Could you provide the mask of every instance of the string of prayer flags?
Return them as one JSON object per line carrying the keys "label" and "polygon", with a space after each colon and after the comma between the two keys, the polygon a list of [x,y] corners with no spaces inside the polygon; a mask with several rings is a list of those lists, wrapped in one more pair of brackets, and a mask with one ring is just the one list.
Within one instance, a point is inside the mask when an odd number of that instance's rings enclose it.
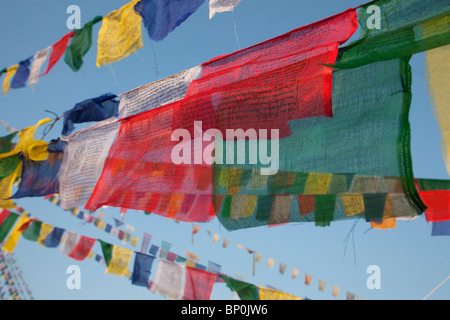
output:
{"label": "string of prayer flags", "polygon": [[65,35],[57,42],[52,46],[52,50],[49,58],[48,65],[46,70],[41,76],[47,75],[50,71],[56,64],[64,54],[71,38],[75,35],[75,31],[71,31]]}
{"label": "string of prayer flags", "polygon": [[203,4],[205,0],[179,0],[175,1],[169,0],[140,0],[135,6],[134,8],[141,16],[150,38],[155,41],[160,41],[167,37],[167,35],[180,25],[187,19]]}
{"label": "string of prayer flags", "polygon": [[75,72],[79,71],[83,63],[83,56],[88,52],[92,45],[92,41],[93,25],[98,22],[102,21],[103,17],[97,16],[91,21],[87,23],[80,29],[74,31],[75,33],[70,43],[65,52],[64,60],[71,68]]}
{"label": "string of prayer flags", "polygon": [[6,73],[6,75],[3,81],[3,93],[6,97],[8,91],[11,89],[11,79],[13,78],[17,71],[19,67],[19,65],[14,65],[7,68]]}
{"label": "string of prayer flags", "polygon": [[[194,142],[194,146],[186,144],[186,149],[198,148],[204,150],[208,144],[199,137],[200,132],[214,128],[224,133],[226,128],[253,128],[262,129],[279,128],[285,131],[280,136],[289,135],[288,120],[324,115],[331,116],[331,92],[332,76],[331,69],[319,64],[336,60],[339,44],[346,41],[354,32],[357,26],[355,9],[343,13],[297,30],[244,50],[214,59],[202,65],[202,76],[191,83],[187,95],[183,99],[120,121],[120,133],[111,148],[100,179],[85,208],[94,211],[104,205],[146,211],[182,221],[201,222],[210,221],[215,215],[211,197],[212,165],[197,157],[192,165],[192,158],[177,165],[171,159],[172,150],[179,142],[172,141],[171,137],[175,128],[183,128],[190,133],[185,142]],[[299,88],[314,94],[297,94]],[[129,159],[125,154],[136,154],[135,159]],[[203,121],[201,130],[194,124]],[[281,99],[279,94],[285,94],[287,99]],[[235,70],[245,70],[245,74],[240,72]],[[234,111],[242,109],[242,114]],[[148,146],[144,151],[142,145]],[[310,81],[312,77],[318,81]]]}
{"label": "string of prayer flags", "polygon": [[209,14],[209,18],[212,19],[215,15],[216,13],[220,13],[229,11],[233,11],[234,9],[242,0],[210,0],[209,7],[210,12]]}
{"label": "string of prayer flags", "polygon": [[448,25],[450,14],[450,4],[446,1],[435,1],[427,2],[419,0],[413,0],[405,2],[401,0],[393,0],[389,1],[376,1],[377,11],[379,13],[378,26],[373,17],[373,11],[369,9],[374,4],[371,2],[363,6],[359,12],[359,21],[362,31],[360,39],[343,49],[341,60],[336,66],[340,68],[352,68],[379,61],[408,57],[414,54],[450,44],[450,35]]}
{"label": "string of prayer flags", "polygon": [[447,172],[450,174],[450,116],[447,109],[450,96],[448,88],[450,75],[450,45],[445,46],[430,50],[425,53],[426,61],[426,77],[431,99],[431,104],[434,116],[438,124],[441,137],[441,142],[440,144]]}
{"label": "string of prayer flags", "polygon": [[[43,119],[34,126],[23,129],[19,132],[19,140],[15,147],[12,151],[6,153],[0,154],[0,162],[9,161],[13,158],[18,157],[19,153],[25,159],[29,159],[33,161],[45,161],[48,157],[47,147],[48,149],[48,143],[44,141],[34,139],[34,134],[38,127],[51,121],[50,119]],[[8,209],[16,207],[11,199],[12,186],[16,179],[20,176],[22,169],[22,163],[20,162],[11,173],[10,173],[0,181],[0,199],[8,199],[6,200],[0,200],[0,207]]]}
{"label": "string of prayer flags", "polygon": [[46,61],[50,53],[50,51],[52,47],[50,46],[38,52],[34,55],[33,59],[28,80],[29,84],[31,87],[39,82],[39,79],[40,71],[43,65]]}
{"label": "string of prayer flags", "polygon": [[108,93],[95,98],[88,99],[76,104],[73,108],[65,112],[64,113],[64,118],[62,135],[66,136],[73,132],[74,128],[74,124],[79,124],[81,123],[102,121],[112,117],[117,117],[118,113],[119,101],[114,99],[118,96]]}
{"label": "string of prayer flags", "polygon": [[140,15],[135,12],[134,7],[139,0],[133,0],[119,9],[108,14],[102,21],[102,26],[100,29],[98,36],[98,42],[97,65],[99,67],[116,62],[126,57],[139,49],[143,46],[142,33],[142,19]]}
{"label": "string of prayer flags", "polygon": [[19,63],[19,66],[11,82],[11,88],[14,89],[25,87],[27,81],[29,77],[30,71],[31,58],[28,59],[23,61]]}

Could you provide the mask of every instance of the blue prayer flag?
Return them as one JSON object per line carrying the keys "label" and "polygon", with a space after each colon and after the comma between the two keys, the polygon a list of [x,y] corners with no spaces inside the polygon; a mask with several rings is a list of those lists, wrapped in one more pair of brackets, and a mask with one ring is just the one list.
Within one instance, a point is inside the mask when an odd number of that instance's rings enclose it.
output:
{"label": "blue prayer flag", "polygon": [[140,0],[135,6],[135,10],[142,18],[150,38],[155,41],[161,41],[171,32],[188,18],[203,4],[205,0]]}
{"label": "blue prayer flag", "polygon": [[138,286],[142,286],[148,288],[149,284],[149,279],[151,272],[152,265],[155,258],[151,256],[136,252],[134,267],[132,278],[132,284]]}
{"label": "blue prayer flag", "polygon": [[11,88],[15,89],[25,87],[27,81],[29,77],[30,71],[31,58],[28,59],[23,61],[19,63],[19,66],[16,73],[13,78],[11,82]]}

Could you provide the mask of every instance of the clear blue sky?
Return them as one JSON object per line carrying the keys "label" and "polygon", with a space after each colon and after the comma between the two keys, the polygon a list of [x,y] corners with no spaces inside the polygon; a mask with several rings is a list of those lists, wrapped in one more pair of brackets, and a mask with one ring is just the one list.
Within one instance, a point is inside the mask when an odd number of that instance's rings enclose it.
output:
{"label": "clear blue sky", "polygon": [[[332,299],[331,284],[341,288],[340,299],[344,299],[346,290],[368,299],[421,299],[450,274],[449,237],[431,237],[431,227],[422,216],[410,222],[399,221],[394,230],[370,230],[370,225],[363,221],[358,222],[347,245],[344,240],[356,221],[333,222],[328,228],[319,228],[311,224],[294,224],[272,228],[266,227],[228,232],[216,221],[201,225],[201,230],[195,237],[195,244],[191,245],[191,226],[183,223],[178,224],[155,215],[145,217],[141,212],[129,211],[125,217],[125,222],[136,227],[135,235],[141,238],[144,231],[154,236],[153,243],[159,246],[162,240],[172,243],[174,252],[182,254],[187,250],[199,255],[204,265],[210,260],[222,265],[226,274],[243,274],[246,281],[265,287],[270,285],[293,295],[315,299]],[[239,49],[236,39],[232,12],[218,14],[209,21],[207,0],[197,12],[163,41],[155,44],[144,33],[144,46],[138,53],[108,67],[97,68],[95,64],[97,35],[100,23],[94,27],[94,44],[80,72],[75,73],[62,61],[32,90],[28,88],[10,91],[8,97],[0,96],[0,118],[18,129],[33,125],[40,119],[51,116],[43,111],[49,109],[60,115],[78,102],[108,92],[119,94],[195,66],[212,58]],[[104,267],[89,259],[80,263],[62,255],[58,249],[47,249],[21,238],[14,254],[36,299],[165,299],[141,287],[133,287],[128,279],[104,274]],[[98,15],[105,15],[128,2],[124,0],[92,1],[83,0],[35,1],[3,1],[1,7],[0,34],[3,43],[0,52],[1,68],[15,64],[57,41],[66,33],[67,7],[74,4],[81,8],[82,25]],[[350,0],[318,0],[311,2],[292,0],[243,0],[234,13],[240,48],[244,48],[359,5],[362,1]],[[413,56],[413,101],[411,110],[413,166],[416,178],[448,179],[439,148],[438,129],[431,110],[429,97],[425,81],[424,54]],[[44,222],[118,245],[125,245],[91,225],[81,225],[79,220],[44,200],[38,199],[22,199],[17,203]],[[82,273],[82,289],[70,291],[66,288],[67,267],[74,264],[80,266]],[[381,269],[381,290],[369,290],[366,285],[367,276],[366,270],[369,265],[378,265]],[[256,275],[252,276],[252,257],[244,250],[238,250],[237,243],[263,254],[263,261],[256,265]],[[216,284],[211,299],[232,299],[232,293],[222,284]],[[450,281],[432,295],[429,299],[448,299],[450,295]],[[112,217],[120,217],[118,209],[106,209],[106,222],[112,223]],[[310,288],[304,285],[304,273],[314,276]],[[61,128],[56,126],[47,139],[58,138]],[[285,276],[278,273],[279,262],[288,265]],[[318,279],[325,281],[328,285],[323,293],[318,290]],[[207,231],[221,235],[219,242],[214,244]],[[297,280],[290,277],[291,267],[301,271]],[[269,257],[276,261],[272,270],[268,268],[266,262]],[[232,243],[226,250],[221,245],[224,237]],[[101,253],[100,245],[96,244],[93,251]],[[6,131],[0,127],[0,134],[5,135]]]}

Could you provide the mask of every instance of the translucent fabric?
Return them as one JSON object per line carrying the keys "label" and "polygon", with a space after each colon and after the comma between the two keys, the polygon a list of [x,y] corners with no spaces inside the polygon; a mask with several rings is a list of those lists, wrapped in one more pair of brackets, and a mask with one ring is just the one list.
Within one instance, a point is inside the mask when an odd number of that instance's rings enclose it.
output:
{"label": "translucent fabric", "polygon": [[[48,149],[48,143],[44,141],[34,139],[35,132],[39,126],[52,121],[49,119],[45,119],[40,121],[34,126],[24,129],[19,132],[19,141],[13,150],[7,153],[0,154],[0,163],[12,161],[14,165],[19,154],[25,159],[29,159],[33,161],[45,161],[48,157],[47,147]],[[10,167],[12,171],[0,181],[0,207],[5,208],[15,208],[14,204],[11,199],[10,201],[13,183],[20,175],[22,171],[22,164],[19,163]]]}
{"label": "translucent fabric", "polygon": [[17,71],[19,67],[19,65],[14,65],[7,68],[6,73],[6,75],[3,81],[3,92],[6,97],[7,93],[11,88],[11,79],[13,78]]}
{"label": "translucent fabric", "polygon": [[210,0],[209,7],[210,10],[209,17],[211,20],[215,15],[217,13],[225,12],[234,10],[234,8],[243,0]]}
{"label": "translucent fabric", "polygon": [[441,148],[447,172],[450,174],[450,112],[448,106],[450,99],[450,92],[449,88],[450,84],[450,45],[438,48],[426,52],[426,76],[431,99],[431,103],[432,109],[440,130],[441,138]]}
{"label": "translucent fabric", "polygon": [[156,272],[155,277],[150,289],[153,292],[164,296],[172,300],[181,300],[183,297],[185,285],[186,269],[185,267],[177,263],[172,262],[163,259],[159,259],[158,263],[158,267]]}
{"label": "translucent fabric", "polygon": [[30,70],[31,58],[28,59],[23,61],[19,63],[19,68],[18,68],[16,73],[11,82],[11,88],[14,89],[25,87],[27,81],[30,73]]}
{"label": "translucent fabric", "polygon": [[161,41],[171,32],[177,27],[179,26],[195,12],[206,0],[141,0],[136,4],[135,9],[141,16],[150,38],[155,41]]}
{"label": "translucent fabric", "polygon": [[134,7],[139,0],[134,0],[121,8],[108,14],[102,21],[102,26],[98,35],[98,46],[97,65],[98,67],[119,61],[139,49],[143,46],[142,33],[142,19],[140,15],[135,12]]}
{"label": "translucent fabric", "polygon": [[51,48],[51,46],[48,47],[38,52],[34,55],[33,60],[30,71],[29,79],[28,81],[31,87],[32,86],[38,83],[39,79],[40,71],[43,65],[46,61],[49,55]]}
{"label": "translucent fabric", "polygon": [[46,70],[41,76],[48,74],[50,71],[56,64],[64,54],[71,38],[75,35],[74,31],[70,31],[57,42],[52,46],[52,50],[49,59],[48,65]]}
{"label": "translucent fabric", "polygon": [[102,16],[97,16],[91,21],[85,24],[82,29],[76,30],[74,35],[70,43],[65,52],[64,61],[70,66],[73,71],[79,71],[83,63],[82,57],[88,52],[91,47],[92,43],[92,39],[93,25],[98,22],[102,20]]}
{"label": "translucent fabric", "polygon": [[103,121],[111,117],[117,117],[118,111],[119,101],[115,100],[116,95],[112,94],[105,94],[98,97],[86,100],[76,104],[73,108],[65,112],[64,113],[64,121],[62,133],[63,136],[69,135],[75,129],[74,124]]}
{"label": "translucent fabric", "polygon": [[[331,93],[332,81],[330,68],[317,65],[320,61],[335,61],[339,42],[347,40],[356,29],[355,10],[349,10],[343,13],[233,54],[220,57],[202,65],[202,74],[200,78],[192,81],[184,99],[122,119],[119,134],[110,151],[101,177],[86,208],[93,211],[104,205],[141,210],[185,221],[209,221],[215,216],[212,204],[212,163],[202,157],[216,132],[226,134],[226,129],[276,129],[282,131],[281,136],[290,134],[288,120],[323,115],[331,116]],[[174,149],[182,161],[174,160]]]}
{"label": "translucent fabric", "polygon": [[[407,60],[393,60],[372,64],[349,70],[334,71],[333,94],[333,118],[308,118],[291,121],[292,136],[280,140],[279,153],[279,172],[266,178],[259,173],[262,165],[250,166],[214,165],[214,207],[220,221],[229,230],[285,223],[314,221],[319,226],[328,226],[331,221],[351,217],[362,217],[369,221],[380,222],[385,218],[415,217],[426,209],[415,187],[412,170],[410,148],[410,130],[408,118],[411,95],[410,85],[411,73]],[[363,81],[368,75],[372,76],[370,82]]]}
{"label": "translucent fabric", "polygon": [[210,300],[210,296],[212,291],[215,280],[216,275],[212,273],[190,267],[186,267],[186,280],[184,292],[184,300]]}
{"label": "translucent fabric", "polygon": [[[407,57],[417,53],[450,44],[450,1],[434,0],[425,1],[419,0],[381,0],[373,3],[371,2],[361,8],[359,12],[359,22],[362,30],[361,38],[348,46],[342,52],[342,56],[337,67],[342,68],[351,68],[379,61]],[[374,28],[374,11],[368,9],[373,5],[378,6],[380,29]]]}
{"label": "translucent fabric", "polygon": [[64,150],[66,142],[60,140],[58,141],[52,141],[47,147],[48,157],[45,161],[36,161],[26,158],[22,158],[22,171],[21,180],[17,191],[12,198],[16,199],[28,197],[42,197],[48,195],[59,193],[59,184],[58,175],[63,160]]}

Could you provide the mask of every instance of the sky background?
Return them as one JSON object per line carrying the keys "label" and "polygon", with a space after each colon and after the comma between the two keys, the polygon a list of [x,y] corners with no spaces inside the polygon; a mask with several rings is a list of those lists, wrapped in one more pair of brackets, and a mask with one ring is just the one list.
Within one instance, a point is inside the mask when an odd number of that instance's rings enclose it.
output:
{"label": "sky background", "polygon": [[[209,259],[223,266],[223,273],[233,276],[237,274],[245,281],[264,287],[269,285],[296,296],[316,300],[335,299],[330,292],[332,284],[342,289],[338,299],[345,299],[346,290],[370,300],[382,299],[391,300],[422,299],[450,274],[449,237],[431,237],[431,223],[427,223],[423,215],[412,221],[399,221],[393,230],[371,230],[368,222],[355,220],[332,222],[330,227],[320,228],[311,223],[293,224],[270,228],[264,227],[228,232],[216,221],[200,225],[200,230],[191,244],[191,224],[173,222],[157,215],[145,216],[142,212],[128,211],[123,222],[136,227],[134,235],[142,239],[143,231],[153,235],[152,243],[159,246],[163,240],[172,244],[172,251],[181,255],[187,250],[201,256],[200,263],[207,265]],[[354,0],[316,0],[312,2],[293,0],[243,0],[234,12],[219,13],[210,21],[207,1],[184,23],[161,42],[152,42],[144,29],[144,47],[124,60],[101,68],[96,68],[97,36],[101,23],[94,26],[93,45],[81,70],[75,74],[62,60],[35,87],[9,91],[7,97],[0,95],[0,119],[19,129],[36,124],[39,119],[53,116],[43,110],[50,110],[60,115],[80,101],[109,92],[119,94],[198,65],[217,56],[250,46],[362,4]],[[133,286],[127,278],[104,274],[105,267],[90,259],[79,262],[62,255],[59,249],[44,248],[22,238],[16,248],[14,255],[33,294],[36,299],[143,299],[156,300],[165,298],[140,287]],[[2,40],[0,55],[0,69],[18,63],[57,41],[68,32],[66,25],[68,5],[78,5],[81,9],[82,26],[98,15],[105,15],[129,2],[125,0],[92,1],[82,0],[59,0],[22,1],[1,1],[0,35]],[[438,127],[432,113],[425,77],[424,54],[417,54],[411,60],[413,75],[413,99],[410,116],[412,131],[412,155],[415,178],[449,179],[440,152]],[[81,224],[79,220],[43,198],[17,200],[19,205],[44,222],[111,243],[133,249],[90,224]],[[71,264],[81,267],[81,290],[69,290],[65,284],[69,275],[66,271]],[[366,271],[372,264],[381,268],[381,290],[369,290],[365,284],[369,276]],[[215,284],[211,299],[229,300],[233,298],[231,291],[222,284]],[[246,250],[238,249],[236,243],[264,255],[262,261],[256,264],[256,275],[252,276],[252,257]],[[430,299],[450,299],[450,281],[433,294]],[[104,209],[106,222],[113,224],[113,218],[121,218],[118,208]],[[46,137],[47,141],[57,138],[61,131],[61,122]],[[318,291],[318,279],[327,282],[325,292]],[[206,231],[220,235],[220,240],[215,244]],[[314,278],[310,286],[304,284],[305,272]],[[279,262],[287,265],[286,273],[282,275],[278,272]],[[291,278],[291,268],[299,269],[300,275],[295,279]],[[267,257],[276,260],[273,269],[267,267]],[[228,248],[221,247],[224,238],[231,240]],[[92,251],[102,254],[97,242]],[[0,136],[8,134],[4,128],[0,128]],[[43,137],[41,129],[35,138]],[[135,249],[139,251],[141,241]]]}

